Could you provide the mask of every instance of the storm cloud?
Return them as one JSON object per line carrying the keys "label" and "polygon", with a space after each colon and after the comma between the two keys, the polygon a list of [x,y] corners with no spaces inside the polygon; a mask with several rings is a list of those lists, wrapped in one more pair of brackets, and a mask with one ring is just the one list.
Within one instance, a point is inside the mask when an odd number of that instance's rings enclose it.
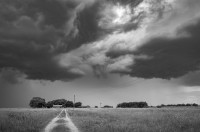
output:
{"label": "storm cloud", "polygon": [[1,11],[0,12],[0,69],[13,69],[18,70],[23,73],[27,75],[27,78],[32,79],[59,80],[70,80],[82,76],[82,73],[79,73],[70,68],[63,67],[59,65],[55,58],[55,56],[61,53],[77,47],[82,44],[85,40],[80,40],[82,30],[75,22],[79,20],[82,21],[82,19],[77,18],[78,14],[87,7],[88,8],[92,5],[94,1],[90,0],[82,2],[77,0],[42,0],[44,1],[36,0],[21,1],[17,0],[13,1],[8,0],[4,0],[0,2]]}
{"label": "storm cloud", "polygon": [[101,102],[106,105],[115,105],[120,102],[129,101],[146,101],[151,105],[182,103],[198,103],[200,100],[200,68],[200,0],[0,0],[0,103],[0,107],[27,107],[32,97],[40,97],[44,98],[48,101],[57,98],[64,98],[68,100],[73,100],[73,95],[76,95],[77,101],[81,101],[84,105],[96,106]]}
{"label": "storm cloud", "polygon": [[0,3],[0,68],[3,73],[7,69],[13,69],[25,74],[28,79],[45,80],[70,80],[92,74],[98,77],[107,77],[107,74],[115,73],[122,75],[129,75],[133,77],[150,78],[160,78],[167,79],[180,77],[190,72],[199,70],[199,57],[200,49],[199,44],[200,11],[199,7],[200,3],[198,0],[125,0],[104,0],[100,1],[96,0],[17,0],[2,0]]}

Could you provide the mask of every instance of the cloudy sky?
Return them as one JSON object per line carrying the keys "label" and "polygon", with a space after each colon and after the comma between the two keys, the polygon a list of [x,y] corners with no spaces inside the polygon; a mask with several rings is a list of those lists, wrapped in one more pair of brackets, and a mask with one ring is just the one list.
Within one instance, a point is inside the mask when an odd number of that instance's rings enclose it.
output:
{"label": "cloudy sky", "polygon": [[81,101],[84,105],[89,105],[94,106],[99,104],[116,106],[116,104],[126,101],[146,101],[150,105],[185,103],[200,103],[200,0],[0,0],[0,107],[28,107],[29,100],[33,97],[43,97],[47,101],[60,98],[64,98],[68,100],[73,100],[73,95],[76,94],[77,101]]}

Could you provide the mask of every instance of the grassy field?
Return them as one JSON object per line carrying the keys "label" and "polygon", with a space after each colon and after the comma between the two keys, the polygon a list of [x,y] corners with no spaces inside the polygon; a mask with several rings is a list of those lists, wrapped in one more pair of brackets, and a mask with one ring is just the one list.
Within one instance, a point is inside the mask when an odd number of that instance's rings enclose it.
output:
{"label": "grassy field", "polygon": [[[75,125],[79,128],[80,132],[200,132],[200,108],[196,107],[186,108],[156,108],[134,109],[82,109],[68,110],[68,113]],[[47,124],[55,117],[56,117],[62,109],[56,109],[58,110],[52,109],[0,109],[0,132],[42,132]]]}
{"label": "grassy field", "polygon": [[82,132],[199,132],[200,130],[200,108],[196,107],[197,108],[194,107],[190,108],[163,108],[157,109],[159,108],[137,109],[83,109],[79,109],[74,111],[70,111],[68,112],[70,116],[75,124],[81,131]]}
{"label": "grassy field", "polygon": [[60,112],[60,110],[50,109],[52,110],[46,109],[19,109],[15,108],[17,109],[0,109],[0,132],[41,132],[48,123]]}

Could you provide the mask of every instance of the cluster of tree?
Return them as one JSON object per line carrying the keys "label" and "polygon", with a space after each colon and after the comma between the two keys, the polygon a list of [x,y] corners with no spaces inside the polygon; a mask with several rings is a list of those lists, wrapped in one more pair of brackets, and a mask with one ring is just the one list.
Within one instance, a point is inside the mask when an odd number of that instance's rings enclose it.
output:
{"label": "cluster of tree", "polygon": [[188,106],[198,106],[198,104],[194,103],[191,104],[189,103],[185,104],[170,104],[166,105],[162,104],[156,107],[159,107],[157,108],[164,107],[175,107]]}
{"label": "cluster of tree", "polygon": [[92,108],[88,105],[84,106],[77,107],[80,108]]}
{"label": "cluster of tree", "polygon": [[29,105],[30,107],[35,108],[41,108],[46,107],[45,99],[38,97],[33,97],[30,102]]}
{"label": "cluster of tree", "polygon": [[55,99],[57,100],[53,100],[46,103],[46,107],[48,108],[52,108],[54,104],[55,105],[62,105],[62,107],[73,107],[73,105],[74,105],[72,101],[68,101],[64,99]]}
{"label": "cluster of tree", "polygon": [[102,107],[104,108],[113,108],[113,106],[106,105],[104,106]]}
{"label": "cluster of tree", "polygon": [[147,102],[123,102],[125,103],[121,103],[117,105],[117,108],[147,108],[148,106]]}
{"label": "cluster of tree", "polygon": [[79,108],[83,105],[82,104],[81,102],[76,102],[75,104],[71,101],[69,101],[65,99],[58,99],[50,101],[46,103],[45,100],[45,99],[38,97],[33,97],[30,101],[29,106],[33,108],[43,108],[47,107],[48,108],[52,108],[54,104],[55,105],[62,105],[62,107],[74,107]]}

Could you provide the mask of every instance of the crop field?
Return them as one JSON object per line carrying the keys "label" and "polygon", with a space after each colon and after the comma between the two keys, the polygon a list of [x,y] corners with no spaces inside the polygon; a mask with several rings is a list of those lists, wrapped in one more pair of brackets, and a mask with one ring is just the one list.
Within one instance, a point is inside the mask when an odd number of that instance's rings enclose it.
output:
{"label": "crop field", "polygon": [[200,108],[197,108],[193,107],[191,108],[157,108],[135,109],[86,109],[71,111],[68,112],[75,125],[82,131],[80,132],[199,132],[200,130]]}
{"label": "crop field", "polygon": [[60,112],[60,110],[50,109],[52,110],[46,109],[20,109],[14,108],[16,109],[0,109],[0,132],[38,132],[42,131],[45,126]]}
{"label": "crop field", "polygon": [[[200,128],[200,108],[196,107],[184,108],[160,108],[128,109],[93,109],[95,108],[87,109],[89,108],[83,109],[74,109],[76,110],[68,109],[66,110],[74,125],[78,128],[79,132],[199,132]],[[48,123],[60,113],[62,109],[0,109],[0,132],[43,132]]]}

